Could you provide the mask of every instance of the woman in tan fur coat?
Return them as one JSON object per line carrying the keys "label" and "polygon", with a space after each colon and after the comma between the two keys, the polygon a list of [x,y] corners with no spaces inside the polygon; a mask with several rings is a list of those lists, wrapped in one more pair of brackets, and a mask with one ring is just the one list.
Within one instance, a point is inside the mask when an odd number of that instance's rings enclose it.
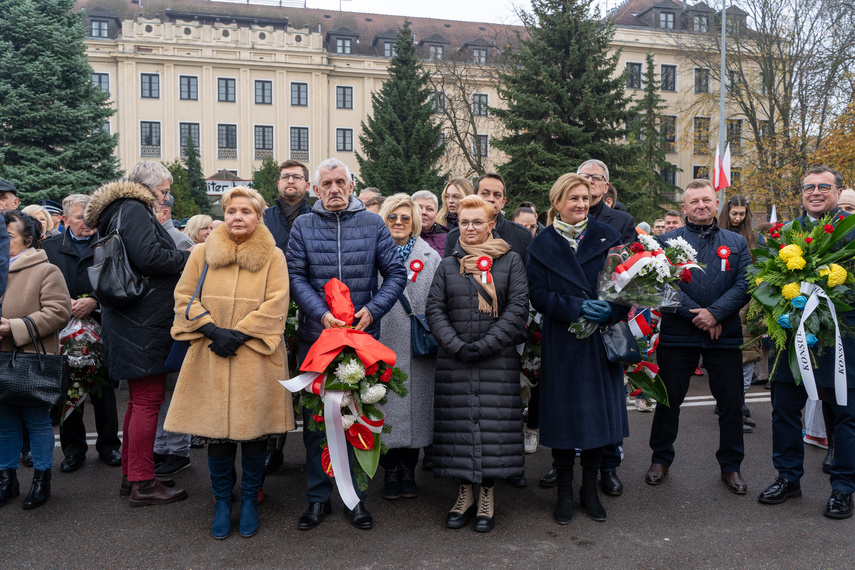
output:
{"label": "woman in tan fur coat", "polygon": [[[242,473],[240,534],[247,538],[258,531],[257,498],[263,475],[267,437],[294,429],[291,396],[278,381],[288,379],[283,334],[289,299],[289,280],[284,256],[268,229],[261,222],[264,203],[259,192],[243,187],[236,187],[224,195],[222,201],[225,219],[191,255],[175,291],[175,317],[172,335],[177,340],[190,341],[164,427],[167,431],[197,435],[208,439],[208,461],[216,504],[212,533],[216,539],[227,538],[231,528],[231,492],[235,483],[233,473],[237,443],[241,441]],[[207,270],[199,295],[193,296],[207,264]]]}

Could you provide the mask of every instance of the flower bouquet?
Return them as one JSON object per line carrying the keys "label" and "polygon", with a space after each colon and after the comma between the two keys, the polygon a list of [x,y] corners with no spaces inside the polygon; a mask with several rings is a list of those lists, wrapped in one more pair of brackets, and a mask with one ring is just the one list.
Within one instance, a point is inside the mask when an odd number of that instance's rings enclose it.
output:
{"label": "flower bouquet", "polygon": [[855,242],[847,238],[855,227],[855,216],[826,216],[810,229],[802,228],[797,221],[786,224],[775,224],[770,230],[766,245],[752,250],[757,263],[748,269],[749,290],[758,303],[752,306],[748,314],[749,319],[762,317],[769,335],[779,352],[773,367],[773,375],[783,350],[789,349],[789,367],[797,384],[803,382],[810,398],[814,400],[818,399],[813,370],[816,366],[816,358],[833,346],[835,354],[835,387],[838,403],[846,404],[846,372],[840,332],[850,333],[845,322],[838,321],[838,312],[852,311],[852,286],[855,276],[837,262],[850,262],[855,254]]}
{"label": "flower bouquet", "polygon": [[541,346],[542,334],[541,329],[542,315],[530,307],[529,318],[526,327],[526,339],[522,346],[520,357],[520,373],[521,395],[523,403],[527,405],[531,395],[531,388],[537,385],[540,377],[541,357]]}
{"label": "flower bouquet", "polygon": [[67,397],[60,418],[62,422],[73,412],[79,409],[89,393],[100,396],[102,388],[109,386],[109,380],[105,362],[105,356],[103,344],[100,335],[100,325],[90,317],[82,318],[72,317],[68,324],[60,333],[61,354],[67,355],[69,368],[69,387]]}
{"label": "flower bouquet", "polygon": [[[697,251],[682,237],[670,238],[664,251],[656,238],[639,234],[638,241],[628,245],[612,248],[608,253],[605,266],[600,275],[598,289],[598,299],[629,306],[636,305],[649,308],[675,306],[680,305],[678,282],[690,283],[692,279],[691,269],[702,268],[697,262]],[[600,326],[582,317],[568,328],[580,339],[590,336]]]}
{"label": "flower bouquet", "polygon": [[669,402],[667,390],[661,378],[658,374],[659,366],[652,362],[652,357],[658,342],[658,332],[653,331],[658,328],[658,323],[654,328],[648,321],[645,315],[642,311],[628,321],[630,328],[638,343],[642,356],[642,361],[635,365],[626,365],[624,371],[624,378],[630,389],[629,395],[633,397],[643,396],[649,405],[652,400],[668,406]]}
{"label": "flower bouquet", "polygon": [[[330,476],[352,472],[360,490],[367,489],[369,479],[375,475],[381,453],[387,451],[381,440],[381,433],[391,433],[392,426],[386,424],[383,406],[387,401],[387,394],[390,390],[402,398],[408,393],[404,384],[408,375],[395,366],[396,354],[377,341],[370,334],[352,328],[354,309],[347,286],[337,279],[331,279],[325,286],[326,301],[333,316],[346,323],[346,327],[325,329],[310,349],[300,368],[303,374],[281,383],[291,392],[302,392],[302,405],[313,413],[305,428],[313,431],[324,430],[325,438],[321,441],[323,470]],[[337,477],[337,486],[345,504],[352,510],[359,501],[349,476]],[[351,464],[348,450],[352,450],[356,461]]]}

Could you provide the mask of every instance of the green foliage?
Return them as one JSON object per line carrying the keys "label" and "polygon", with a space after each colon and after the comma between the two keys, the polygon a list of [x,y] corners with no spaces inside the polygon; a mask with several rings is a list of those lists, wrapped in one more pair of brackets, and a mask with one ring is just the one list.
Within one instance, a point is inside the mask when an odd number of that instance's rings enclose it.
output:
{"label": "green foliage", "polygon": [[108,102],[111,96],[93,85],[84,43],[85,31],[82,12],[73,12],[74,0],[0,0],[0,138],[0,177],[18,186],[20,200],[27,205],[45,197],[58,201],[72,193],[87,193],[105,181],[118,177],[121,172],[114,154],[119,135],[109,135],[102,127],[114,113]]}
{"label": "green foliage", "polygon": [[210,213],[211,203],[207,194],[207,185],[202,170],[198,149],[193,140],[189,135],[185,143],[186,149],[186,157],[184,161],[187,173],[187,184],[190,198],[196,203],[200,210],[200,213]]}
{"label": "green foliage", "polygon": [[188,172],[180,161],[176,160],[170,163],[163,163],[169,170],[173,177],[173,181],[170,188],[170,192],[174,199],[174,204],[172,210],[172,218],[179,220],[201,213],[201,209],[193,199],[189,185],[188,176]]}
{"label": "green foliage", "polygon": [[490,109],[504,124],[508,133],[505,137],[493,140],[493,145],[509,155],[509,161],[498,168],[506,180],[509,200],[513,205],[522,200],[532,201],[541,208],[548,206],[548,190],[563,173],[572,172],[587,159],[600,159],[609,166],[612,180],[622,193],[629,185],[623,183],[625,169],[632,165],[633,150],[619,141],[625,136],[625,123],[630,118],[622,75],[614,76],[621,53],[612,51],[610,43],[614,32],[612,25],[591,16],[593,0],[532,0],[532,13],[521,15],[527,31],[524,38],[521,33],[518,49],[508,48],[504,54],[509,64],[506,71],[499,71],[499,94],[507,107]]}
{"label": "green foliage", "polygon": [[436,165],[444,149],[438,144],[442,128],[434,119],[433,106],[430,101],[429,76],[418,59],[409,22],[405,22],[395,41],[395,56],[391,59],[388,78],[382,85],[379,93],[372,93],[372,115],[363,123],[359,140],[364,154],[355,154],[360,170],[359,188],[376,187],[386,196],[399,192],[411,193],[418,190],[441,190],[444,184]]}
{"label": "green foliage", "polygon": [[268,205],[273,205],[278,196],[279,165],[276,160],[271,157],[268,157],[263,160],[261,167],[253,174],[252,183],[252,187],[261,193]]}

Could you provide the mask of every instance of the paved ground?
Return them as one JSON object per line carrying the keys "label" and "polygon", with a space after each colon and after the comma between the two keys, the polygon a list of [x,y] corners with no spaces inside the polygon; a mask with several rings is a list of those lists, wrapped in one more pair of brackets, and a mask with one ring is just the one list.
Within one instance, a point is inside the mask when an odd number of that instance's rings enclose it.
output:
{"label": "paved ground", "polygon": [[[525,489],[515,489],[501,483],[497,490],[497,527],[492,533],[481,535],[469,529],[449,530],[442,523],[457,494],[453,484],[420,470],[417,475],[422,492],[418,499],[382,500],[379,483],[372,484],[368,505],[377,523],[372,531],[357,531],[342,517],[340,500],[334,500],[334,512],[315,531],[299,532],[295,522],[304,508],[301,437],[293,433],[286,445],[286,467],[266,479],[267,498],[260,507],[262,529],[254,538],[242,539],[235,530],[228,540],[214,541],[208,531],[213,510],[204,450],[192,450],[192,466],[177,476],[191,497],[179,504],[131,509],[118,494],[120,471],[100,463],[92,446],[83,469],[73,474],[60,474],[61,451],[56,448],[52,498],[43,508],[23,512],[20,497],[0,509],[0,568],[34,567],[195,568],[223,567],[462,568],[505,567],[560,568],[852,568],[855,557],[855,519],[835,522],[820,515],[831,489],[820,468],[824,450],[807,448],[803,497],[775,507],[757,504],[756,495],[776,477],[771,462],[770,404],[763,386],[751,387],[749,407],[759,426],[746,439],[747,456],[742,471],[750,485],[747,497],[730,494],[720,480],[714,455],[717,444],[717,425],[705,379],[694,380],[688,404],[683,411],[676,460],[665,485],[651,488],[642,481],[651,457],[647,444],[652,414],[629,412],[631,436],[626,442],[625,462],[619,471],[627,490],[620,498],[602,497],[609,516],[605,523],[592,522],[578,509],[571,524],[559,527],[551,518],[555,491],[540,489],[535,480],[551,466],[548,448],[527,457],[526,472],[532,483]],[[21,468],[22,494],[28,492],[31,469]],[[94,422],[87,411],[87,426],[94,430]],[[127,392],[121,392],[119,400],[123,409]]]}

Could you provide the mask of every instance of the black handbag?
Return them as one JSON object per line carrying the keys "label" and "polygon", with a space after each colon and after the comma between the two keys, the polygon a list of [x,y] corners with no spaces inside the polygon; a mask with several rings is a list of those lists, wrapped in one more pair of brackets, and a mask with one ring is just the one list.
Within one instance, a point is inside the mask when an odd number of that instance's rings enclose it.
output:
{"label": "black handbag", "polygon": [[642,361],[640,350],[637,341],[626,322],[619,322],[614,325],[608,326],[604,326],[599,329],[606,354],[608,360],[613,363],[624,364],[636,364]]}
{"label": "black handbag", "polygon": [[29,317],[24,316],[23,320],[31,338],[36,353],[25,353],[16,347],[10,352],[0,352],[0,403],[11,406],[26,407],[55,406],[63,402],[67,395],[69,384],[69,373],[66,355],[52,355],[46,354],[45,346],[34,321]]}
{"label": "black handbag", "polygon": [[[174,372],[179,371],[185,358],[190,345],[190,341],[174,341],[170,351],[165,361],[164,365],[167,371]],[[210,313],[209,310],[191,319],[189,316],[189,312],[194,300],[199,296],[205,279],[208,268],[208,264],[206,262],[194,293],[185,310],[185,318],[192,322]]]}
{"label": "black handbag", "polygon": [[411,320],[411,357],[424,357],[436,355],[438,348],[438,344],[434,336],[431,332],[424,314],[414,314],[410,305],[403,294],[398,299]]}
{"label": "black handbag", "polygon": [[148,278],[142,275],[131,266],[120,232],[122,214],[124,203],[119,208],[117,217],[116,226],[108,235],[98,241],[92,246],[94,251],[92,266],[88,268],[88,275],[95,296],[101,305],[110,308],[120,308],[134,303],[141,299],[148,291]]}

